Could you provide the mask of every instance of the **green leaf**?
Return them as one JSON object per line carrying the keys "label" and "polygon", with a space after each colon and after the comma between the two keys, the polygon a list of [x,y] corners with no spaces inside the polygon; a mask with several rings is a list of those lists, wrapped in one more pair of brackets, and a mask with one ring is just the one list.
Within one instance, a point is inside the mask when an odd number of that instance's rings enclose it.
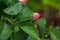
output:
{"label": "green leaf", "polygon": [[16,17],[19,19],[30,18],[32,16],[32,12],[29,8],[28,6],[24,5],[22,5],[22,10]]}
{"label": "green leaf", "polygon": [[38,40],[40,40],[38,32],[34,27],[34,25],[32,25],[32,24],[28,22],[24,22],[20,27],[21,29],[32,37]]}
{"label": "green leaf", "polygon": [[36,39],[30,36],[28,36],[27,40],[36,40]]}
{"label": "green leaf", "polygon": [[5,13],[11,15],[15,15],[19,13],[21,11],[22,7],[22,3],[19,2],[15,4],[14,5],[9,7],[5,9],[4,10]]}
{"label": "green leaf", "polygon": [[46,19],[45,18],[41,18],[35,21],[35,23],[39,26],[39,30],[41,34],[42,37],[44,33],[45,35],[45,29]]}
{"label": "green leaf", "polygon": [[5,23],[4,22],[4,27],[0,35],[0,40],[7,40],[10,36],[12,32],[11,27],[10,29],[11,26]]}
{"label": "green leaf", "polygon": [[51,32],[50,34],[51,36],[51,40],[56,40],[56,36]]}
{"label": "green leaf", "polygon": [[35,23],[41,27],[43,27],[44,28],[46,23],[46,19],[45,18],[41,18],[35,21]]}
{"label": "green leaf", "polygon": [[27,5],[23,5],[23,8],[21,12],[22,14],[22,16],[26,17],[30,17],[32,13],[32,12]]}

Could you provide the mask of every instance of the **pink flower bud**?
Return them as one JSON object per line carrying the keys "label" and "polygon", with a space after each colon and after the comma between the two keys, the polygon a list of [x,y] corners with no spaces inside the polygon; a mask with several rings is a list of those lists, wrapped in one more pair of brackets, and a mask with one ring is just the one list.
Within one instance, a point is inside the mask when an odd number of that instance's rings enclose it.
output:
{"label": "pink flower bud", "polygon": [[26,0],[19,0],[20,2],[25,3],[28,1]]}
{"label": "pink flower bud", "polygon": [[39,19],[40,16],[42,16],[38,13],[36,11],[35,14],[34,12],[32,16],[33,18],[34,19]]}

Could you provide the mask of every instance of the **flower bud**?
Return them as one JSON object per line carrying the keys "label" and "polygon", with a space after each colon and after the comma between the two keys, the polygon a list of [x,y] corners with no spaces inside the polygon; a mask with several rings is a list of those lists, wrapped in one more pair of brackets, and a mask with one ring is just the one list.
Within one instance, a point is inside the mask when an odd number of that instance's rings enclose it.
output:
{"label": "flower bud", "polygon": [[26,0],[19,0],[20,2],[25,3],[28,1]]}
{"label": "flower bud", "polygon": [[39,19],[41,15],[39,13],[35,12],[35,14],[34,12],[32,16],[33,18],[34,19]]}

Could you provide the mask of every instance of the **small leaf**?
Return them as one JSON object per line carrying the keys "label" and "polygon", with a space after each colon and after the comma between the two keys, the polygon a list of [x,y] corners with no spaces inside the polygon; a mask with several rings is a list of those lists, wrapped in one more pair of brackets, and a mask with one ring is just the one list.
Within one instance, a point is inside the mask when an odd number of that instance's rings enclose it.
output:
{"label": "small leaf", "polygon": [[35,23],[41,27],[45,27],[46,21],[46,19],[45,18],[41,18],[35,21]]}
{"label": "small leaf", "polygon": [[46,22],[45,18],[41,18],[35,21],[35,23],[39,26],[39,30],[41,34],[42,37],[44,33],[45,35],[44,31],[45,33],[45,26]]}
{"label": "small leaf", "polygon": [[22,3],[19,2],[17,3],[16,4],[5,9],[4,10],[5,13],[11,15],[15,15],[19,13],[21,11],[22,7]]}

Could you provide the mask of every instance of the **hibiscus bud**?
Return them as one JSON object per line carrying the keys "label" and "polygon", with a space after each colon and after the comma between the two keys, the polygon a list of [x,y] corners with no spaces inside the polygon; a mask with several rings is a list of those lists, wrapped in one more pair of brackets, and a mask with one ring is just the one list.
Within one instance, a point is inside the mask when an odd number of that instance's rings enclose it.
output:
{"label": "hibiscus bud", "polygon": [[25,3],[28,1],[26,0],[19,0],[20,2]]}
{"label": "hibiscus bud", "polygon": [[35,14],[34,12],[32,16],[33,18],[34,19],[39,19],[41,15],[40,14],[40,13],[35,12]]}

